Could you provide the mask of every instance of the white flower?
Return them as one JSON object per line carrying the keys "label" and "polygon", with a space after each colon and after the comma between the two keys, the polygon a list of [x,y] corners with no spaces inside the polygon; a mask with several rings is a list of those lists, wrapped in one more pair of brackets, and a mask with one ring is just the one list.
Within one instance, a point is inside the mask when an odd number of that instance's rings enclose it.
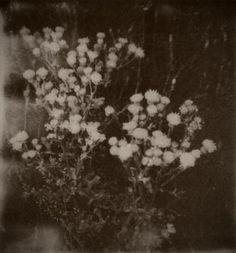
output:
{"label": "white flower", "polygon": [[170,99],[168,97],[164,96],[162,96],[161,99],[161,103],[165,104],[163,105],[168,105],[170,103]]}
{"label": "white flower", "polygon": [[149,158],[147,157],[143,157],[141,163],[142,161],[142,165],[146,166],[148,164],[149,160]]}
{"label": "white flower", "polygon": [[191,144],[190,143],[189,141],[185,140],[181,143],[181,147],[187,149],[189,148]]}
{"label": "white flower", "polygon": [[105,37],[105,33],[102,32],[98,32],[97,35],[96,35],[98,39],[104,39]]}
{"label": "white flower", "polygon": [[82,76],[81,77],[81,82],[84,84],[82,85],[86,85],[89,81],[88,77],[84,75]]}
{"label": "white flower", "polygon": [[36,157],[34,156],[38,153],[34,150],[30,150],[27,152],[27,156],[30,158]]}
{"label": "white flower", "polygon": [[60,48],[59,44],[55,42],[51,42],[50,45],[50,50],[55,53],[57,53],[60,49]]}
{"label": "white flower", "polygon": [[114,114],[115,110],[112,106],[106,106],[105,109],[105,114],[107,117],[111,115],[112,114]]}
{"label": "white flower", "polygon": [[82,120],[82,116],[79,114],[73,114],[75,115],[70,115],[69,118],[70,121],[76,122],[80,122]]}
{"label": "white flower", "polygon": [[110,54],[109,52],[108,59],[114,62],[117,62],[118,58],[118,57],[115,53],[111,52]]}
{"label": "white flower", "polygon": [[79,85],[75,85],[73,88],[77,95],[78,91],[79,93],[80,87]]}
{"label": "white flower", "polygon": [[201,151],[197,149],[192,150],[191,152],[196,159],[200,158],[201,155]]}
{"label": "white flower", "polygon": [[50,80],[48,83],[47,81],[44,85],[44,88],[47,90],[51,89],[53,86],[53,84]]}
{"label": "white flower", "polygon": [[109,59],[106,63],[107,68],[115,68],[117,66],[116,62],[110,60]]}
{"label": "white flower", "polygon": [[182,105],[179,109],[181,114],[183,114],[183,115],[188,113],[188,109],[186,105]]}
{"label": "white flower", "polygon": [[157,110],[160,112],[164,110],[164,104],[160,103],[156,105]]}
{"label": "white flower", "polygon": [[168,164],[172,163],[175,159],[175,157],[173,153],[174,152],[169,151],[165,151],[163,154],[163,160]]}
{"label": "white flower", "polygon": [[76,57],[77,53],[75,50],[72,50],[68,52],[67,55],[67,56],[71,56]]}
{"label": "white flower", "polygon": [[70,124],[68,120],[66,120],[60,124],[60,128],[63,129],[69,129]]}
{"label": "white flower", "polygon": [[23,77],[27,80],[32,80],[34,78],[35,74],[35,72],[34,71],[29,69],[30,70],[26,70],[23,74]]}
{"label": "white flower", "polygon": [[85,38],[79,38],[78,41],[79,44],[88,44],[90,40],[89,39],[88,37],[83,37]]}
{"label": "white flower", "polygon": [[148,149],[145,151],[145,155],[151,157],[153,154],[153,149]]}
{"label": "white flower", "polygon": [[149,89],[151,90],[146,91],[144,97],[145,95],[145,97],[147,101],[147,102],[154,103],[159,102],[160,100],[160,96],[158,92],[154,90],[153,90]]}
{"label": "white flower", "polygon": [[61,80],[66,81],[71,73],[74,72],[70,69],[66,69],[62,68],[58,71],[58,76]]}
{"label": "white flower", "polygon": [[98,38],[97,40],[97,44],[100,45],[102,45],[104,43],[104,39],[102,39]]}
{"label": "white flower", "polygon": [[73,88],[73,85],[76,81],[77,80],[75,76],[71,76],[68,78],[68,82]]}
{"label": "white flower", "polygon": [[132,132],[132,136],[137,139],[146,139],[148,136],[148,131],[146,129],[142,128],[137,128]]}
{"label": "white flower", "polygon": [[57,119],[52,119],[50,122],[51,129],[53,129],[57,127],[58,123],[59,123]]}
{"label": "white flower", "polygon": [[57,95],[55,93],[51,92],[44,97],[44,98],[48,103],[49,101],[49,104],[53,105],[57,99]]}
{"label": "white flower", "polygon": [[122,140],[119,140],[118,144],[121,148],[121,146],[126,146],[127,145],[127,141],[125,139],[121,139]]}
{"label": "white flower", "polygon": [[37,57],[40,55],[40,49],[38,48],[34,48],[32,51],[33,55]]}
{"label": "white flower", "polygon": [[56,134],[52,133],[51,133],[47,135],[47,139],[52,139],[56,138]]}
{"label": "white flower", "polygon": [[161,156],[163,152],[162,153],[161,149],[157,148],[154,148],[153,151],[153,155],[157,157]]}
{"label": "white flower", "polygon": [[155,157],[153,160],[153,165],[156,166],[160,166],[162,164],[162,160],[158,157]]}
{"label": "white flower", "polygon": [[146,109],[149,116],[153,117],[153,115],[154,117],[157,112],[157,107],[155,105],[151,104],[149,105],[148,105]]}
{"label": "white flower", "polygon": [[29,47],[32,48],[35,46],[35,37],[32,35],[24,35],[23,38],[24,39],[27,44],[28,42]]}
{"label": "white flower", "polygon": [[48,70],[43,67],[42,67],[37,70],[36,74],[42,78],[43,79],[45,79],[48,74]]}
{"label": "white flower", "polygon": [[88,76],[92,73],[93,69],[91,67],[87,67],[83,69],[83,72],[86,73],[84,74]]}
{"label": "white flower", "polygon": [[92,82],[96,85],[97,85],[101,82],[102,78],[101,74],[97,73],[99,72],[94,71],[91,75],[90,78]]}
{"label": "white flower", "polygon": [[130,43],[128,46],[128,52],[131,53],[135,53],[137,49],[136,45],[134,43]]}
{"label": "white flower", "polygon": [[57,26],[55,29],[56,32],[59,32],[64,33],[65,30],[66,29],[60,26]]}
{"label": "white flower", "polygon": [[80,96],[84,96],[86,93],[86,89],[85,88],[81,88],[78,92],[78,93]]}
{"label": "white flower", "polygon": [[138,114],[142,109],[142,107],[140,105],[136,104],[130,104],[127,109],[128,109],[128,111],[134,115]]}
{"label": "white flower", "polygon": [[38,143],[38,139],[34,138],[31,142],[32,142],[32,145],[36,146]]}
{"label": "white flower", "polygon": [[58,102],[62,107],[66,101],[66,96],[64,95],[59,95],[56,99],[57,103]]}
{"label": "white flower", "polygon": [[100,141],[101,137],[101,134],[99,132],[95,131],[94,131],[90,133],[90,137],[94,143],[95,142]]}
{"label": "white flower", "polygon": [[22,152],[22,158],[26,160],[28,157],[28,152],[24,152],[23,154]]}
{"label": "white flower", "polygon": [[164,135],[162,131],[158,130],[156,130],[152,132],[152,134],[154,137],[158,137]]}
{"label": "white flower", "polygon": [[[171,144],[171,139],[166,136],[167,135],[161,134],[159,135],[153,135],[155,136],[151,138],[151,144],[154,146],[158,146],[160,148],[165,148],[170,146]],[[155,132],[157,132],[156,130]]]}
{"label": "white flower", "polygon": [[181,123],[181,119],[179,114],[177,113],[169,113],[166,118],[170,125],[172,126],[176,126],[180,124]]}
{"label": "white flower", "polygon": [[23,130],[23,131],[18,132],[15,136],[10,139],[9,142],[12,144],[16,142],[20,142],[22,143],[26,141],[29,137],[26,131]]}
{"label": "white flower", "polygon": [[35,147],[37,151],[41,150],[42,146],[43,145],[37,144]]}
{"label": "white flower", "polygon": [[86,44],[81,44],[76,47],[78,48],[76,48],[79,53],[80,56],[84,56],[84,55],[88,50],[88,48]]}
{"label": "white flower", "polygon": [[24,27],[21,28],[20,33],[23,37],[23,35],[28,35],[30,33],[30,29],[29,29],[24,26]]}
{"label": "white flower", "polygon": [[73,55],[68,55],[66,61],[67,59],[67,63],[71,66],[73,66],[76,62],[76,57]]}
{"label": "white flower", "polygon": [[64,111],[61,109],[54,108],[50,113],[50,114],[53,118],[58,119],[64,114]]}
{"label": "white flower", "polygon": [[173,224],[167,224],[167,229],[168,233],[173,234],[177,233],[176,232],[176,230]]}
{"label": "white flower", "polygon": [[124,123],[123,124],[123,130],[125,130],[129,131],[133,130],[137,127],[137,123],[136,122],[132,120],[132,121]]}
{"label": "white flower", "polygon": [[113,146],[111,147],[110,148],[110,154],[113,155],[113,156],[118,155],[119,151],[119,148],[117,146]]}
{"label": "white flower", "polygon": [[207,139],[206,139],[202,142],[203,148],[204,148],[206,152],[210,153],[214,153],[212,152],[216,151],[217,148],[215,143],[211,140]]}
{"label": "white flower", "polygon": [[80,124],[78,122],[72,121],[71,121],[69,125],[68,130],[73,134],[78,134],[76,133],[80,132],[81,128]]}
{"label": "white flower", "polygon": [[190,152],[185,152],[181,154],[180,157],[180,162],[181,166],[185,169],[190,167],[194,167],[196,159],[192,153]]}
{"label": "white flower", "polygon": [[134,103],[138,103],[142,101],[143,100],[143,96],[142,93],[139,93],[135,94],[130,97],[130,101]]}
{"label": "white flower", "polygon": [[86,57],[80,57],[79,60],[79,62],[81,66],[85,66],[87,61]]}
{"label": "white flower", "polygon": [[135,52],[135,56],[139,58],[143,58],[145,56],[144,51],[143,49],[139,47],[140,48],[136,48]]}
{"label": "white flower", "polygon": [[110,146],[111,145],[112,146],[117,145],[118,141],[116,137],[111,137],[108,142]]}
{"label": "white flower", "polygon": [[118,37],[118,42],[124,45],[124,44],[128,43],[128,39],[126,38],[124,38],[120,37],[119,39]]}
{"label": "white flower", "polygon": [[130,144],[126,144],[128,145],[120,146],[118,152],[118,156],[121,161],[125,161],[131,157],[132,157],[133,154],[132,149],[132,145]]}
{"label": "white flower", "polygon": [[88,56],[90,61],[92,62],[98,57],[98,53],[96,51],[92,51],[90,49],[87,53]]}
{"label": "white flower", "polygon": [[123,43],[115,43],[115,47],[119,50],[121,49],[123,45],[121,44]]}
{"label": "white flower", "polygon": [[188,101],[187,99],[184,103],[188,106],[189,106],[193,105],[193,101],[189,99]]}
{"label": "white flower", "polygon": [[144,114],[140,114],[139,119],[143,121],[144,120],[147,118],[146,114],[142,113]]}
{"label": "white flower", "polygon": [[21,142],[16,142],[12,144],[12,149],[17,151],[21,151],[22,149],[22,147],[23,143]]}
{"label": "white flower", "polygon": [[134,153],[139,151],[139,146],[136,144],[131,144],[132,146],[132,152]]}

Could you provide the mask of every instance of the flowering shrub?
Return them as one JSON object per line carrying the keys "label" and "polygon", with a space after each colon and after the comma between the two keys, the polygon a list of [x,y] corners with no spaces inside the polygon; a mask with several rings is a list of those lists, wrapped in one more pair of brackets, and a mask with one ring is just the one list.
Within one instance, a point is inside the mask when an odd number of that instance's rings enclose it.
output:
{"label": "flowering shrub", "polygon": [[[28,69],[22,74],[27,83],[24,95],[27,104],[32,103],[36,109],[47,111],[47,115],[44,130],[38,138],[30,138],[25,129],[9,140],[16,154],[21,154],[21,159],[25,166],[21,173],[21,181],[25,194],[33,196],[40,210],[59,224],[64,233],[65,241],[69,247],[92,249],[91,240],[93,240],[95,249],[109,248],[126,249],[154,249],[162,247],[175,233],[173,212],[160,203],[158,199],[161,194],[175,194],[169,187],[174,178],[187,169],[194,167],[200,157],[216,150],[215,142],[205,139],[200,147],[194,147],[195,132],[202,128],[202,120],[198,115],[197,106],[190,100],[185,101],[178,112],[171,112],[170,98],[161,95],[154,89],[132,95],[129,104],[123,108],[107,104],[107,98],[103,96],[104,90],[109,88],[113,83],[112,72],[144,56],[144,50],[125,38],[119,38],[109,45],[104,33],[99,33],[93,45],[88,38],[79,38],[77,47],[72,50],[63,38],[64,31],[63,27],[56,27],[55,31],[49,28],[43,29],[43,35],[31,35],[29,30],[24,27],[21,31],[22,39],[26,42],[39,65],[37,70]],[[111,165],[110,172],[103,168]],[[110,173],[119,175],[112,177]]]}

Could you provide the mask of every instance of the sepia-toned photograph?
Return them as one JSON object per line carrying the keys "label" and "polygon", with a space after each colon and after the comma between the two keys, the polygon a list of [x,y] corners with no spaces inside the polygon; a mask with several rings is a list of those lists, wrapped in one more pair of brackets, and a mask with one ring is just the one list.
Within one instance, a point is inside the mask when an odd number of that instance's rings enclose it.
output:
{"label": "sepia-toned photograph", "polygon": [[232,0],[76,0],[0,0],[0,249],[0,253],[168,253],[232,253],[236,251],[236,161],[235,136],[236,32],[236,2]]}

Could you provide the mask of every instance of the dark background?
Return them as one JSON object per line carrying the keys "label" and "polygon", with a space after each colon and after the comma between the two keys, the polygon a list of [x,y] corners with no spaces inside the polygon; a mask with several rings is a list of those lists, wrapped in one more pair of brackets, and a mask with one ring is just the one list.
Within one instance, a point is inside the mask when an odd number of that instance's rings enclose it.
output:
{"label": "dark background", "polygon": [[[234,168],[234,146],[235,140],[234,129],[234,109],[235,59],[236,17],[234,1],[173,1],[109,0],[97,1],[88,0],[84,1],[11,1],[1,2],[6,19],[6,33],[16,32],[23,26],[29,27],[34,32],[46,26],[53,27],[64,24],[67,28],[67,36],[73,41],[77,33],[82,36],[92,36],[99,31],[103,31],[109,34],[127,36],[145,49],[146,57],[138,67],[141,70],[137,72],[135,77],[140,89],[154,88],[165,94],[170,95],[176,107],[187,98],[191,98],[195,100],[206,123],[203,137],[213,138],[220,147],[218,152],[180,179],[180,183],[187,189],[187,194],[181,208],[184,217],[180,219],[178,229],[180,233],[177,243],[178,247],[189,250],[202,249],[234,248],[235,234],[234,183],[235,179]],[[18,204],[20,196],[14,193],[8,202],[6,209],[6,227],[8,235],[4,241],[11,240],[18,236],[14,229],[14,224],[20,224],[25,215],[25,210],[22,204]],[[6,90],[7,95],[19,95],[20,89],[15,86],[21,83],[13,77]],[[171,82],[176,77],[176,83],[174,88]],[[173,37],[173,43],[169,40]]]}

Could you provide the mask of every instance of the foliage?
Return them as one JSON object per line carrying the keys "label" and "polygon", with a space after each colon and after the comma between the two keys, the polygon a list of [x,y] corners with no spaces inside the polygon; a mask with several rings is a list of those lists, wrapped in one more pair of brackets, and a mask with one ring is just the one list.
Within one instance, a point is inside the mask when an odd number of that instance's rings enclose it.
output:
{"label": "foliage", "polygon": [[[97,39],[79,38],[75,50],[63,39],[64,27],[56,27],[55,30],[43,28],[43,36],[39,33],[32,35],[26,27],[20,31],[22,43],[30,48],[31,57],[35,57],[35,70],[29,69],[23,72],[23,76],[27,83],[24,94],[26,107],[30,106],[35,110],[45,112],[47,116],[43,131],[39,132],[38,138],[30,138],[24,129],[11,138],[10,142],[17,158],[25,165],[19,172],[25,195],[33,196],[40,210],[54,220],[63,230],[65,242],[68,247],[94,250],[103,249],[149,250],[163,247],[169,243],[172,235],[176,232],[173,223],[176,214],[172,205],[181,196],[181,192],[172,184],[175,178],[194,165],[200,157],[217,149],[213,141],[206,139],[202,142],[196,138],[196,134],[202,127],[202,120],[198,114],[198,109],[192,100],[186,100],[176,113],[172,111],[170,98],[161,95],[155,90],[149,90],[144,93],[137,93],[138,85],[130,99],[130,104],[118,103],[109,97],[117,82],[119,70],[125,69],[123,76],[132,71],[133,64],[145,56],[143,49],[126,38],[107,39],[104,33],[97,33]],[[25,114],[25,129],[27,124]]]}

